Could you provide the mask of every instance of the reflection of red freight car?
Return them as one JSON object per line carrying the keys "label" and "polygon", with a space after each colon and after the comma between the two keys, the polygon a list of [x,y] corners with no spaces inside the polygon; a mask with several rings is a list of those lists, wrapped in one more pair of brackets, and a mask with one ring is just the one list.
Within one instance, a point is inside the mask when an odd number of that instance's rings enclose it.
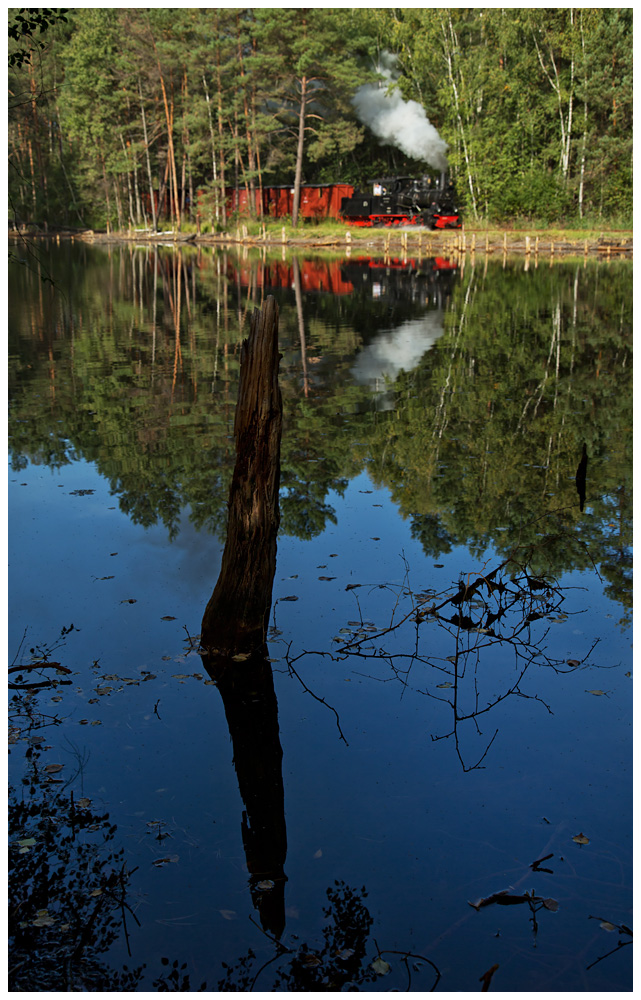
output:
{"label": "reflection of red freight car", "polygon": [[[394,287],[404,280],[420,285],[421,289],[446,288],[457,273],[457,263],[441,257],[425,259],[386,258],[376,258],[299,260],[299,269],[301,289],[304,293],[322,292],[337,295],[346,295],[364,291],[383,279]],[[240,260],[229,263],[229,278],[245,287],[255,282],[257,288],[266,291],[277,289],[293,289],[295,282],[295,273],[292,261],[245,261]],[[417,295],[412,294],[408,296],[413,300]]]}
{"label": "reflection of red freight car", "polygon": [[[239,281],[242,286],[249,286],[254,279],[258,288],[266,290],[275,289],[293,288],[295,280],[293,264],[287,261],[253,262],[238,261],[230,265],[230,276]],[[327,261],[320,260],[299,260],[299,267],[302,292],[322,292],[337,295],[349,294],[354,290],[351,280],[344,280],[341,270],[344,261],[338,260]]]}

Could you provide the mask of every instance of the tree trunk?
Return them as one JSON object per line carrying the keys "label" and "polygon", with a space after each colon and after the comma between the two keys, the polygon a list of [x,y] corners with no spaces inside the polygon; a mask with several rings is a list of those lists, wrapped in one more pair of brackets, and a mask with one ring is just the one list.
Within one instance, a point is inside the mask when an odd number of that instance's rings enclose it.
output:
{"label": "tree trunk", "polygon": [[[216,55],[216,72],[217,94],[217,117],[219,140],[220,171],[219,172],[220,180],[222,224],[226,227],[227,221],[227,210],[225,184],[224,129],[223,106],[223,98],[220,59],[220,51],[217,46]],[[218,31],[218,17],[216,17],[216,27]]]}
{"label": "tree trunk", "polygon": [[146,119],[141,82],[138,77],[138,83],[141,112],[146,159],[148,182],[151,205],[152,223],[153,231],[157,231],[157,217],[154,188],[149,149],[149,143]]}
{"label": "tree trunk", "polygon": [[301,90],[299,116],[298,135],[295,175],[294,193],[292,213],[292,227],[297,228],[300,203],[302,176],[302,170],[304,147],[304,137],[306,114],[307,88],[307,77],[303,76],[300,82]]}
{"label": "tree trunk", "polygon": [[274,297],[268,296],[262,309],[252,315],[250,336],[242,345],[240,383],[235,417],[236,463],[230,490],[227,538],[218,580],[203,617],[200,644],[212,654],[225,657],[248,654],[264,646],[269,617],[276,558],[276,543],[279,520],[278,493],[280,477],[280,443],[282,419],[282,401],[278,381],[278,310]]}
{"label": "tree trunk", "polygon": [[170,197],[170,203],[173,199],[173,211],[172,216],[175,217],[175,223],[177,231],[180,231],[181,225],[181,219],[176,166],[173,138],[173,97],[171,110],[169,104],[165,84],[159,60],[158,61],[158,69],[159,73],[167,126],[168,138],[168,160],[172,197]]}
{"label": "tree trunk", "polygon": [[211,143],[212,165],[212,177],[214,193],[214,214],[215,222],[218,223],[220,213],[219,208],[219,201],[220,195],[218,185],[216,155],[216,148],[210,98],[205,74],[203,71],[202,79],[207,108],[210,137]]}
{"label": "tree trunk", "polygon": [[460,138],[466,165],[468,184],[470,192],[472,210],[474,219],[478,218],[476,199],[474,190],[473,173],[460,106],[459,92],[455,77],[452,56],[459,47],[450,16],[449,23],[450,40],[448,41],[447,31],[443,20],[441,23],[444,40],[444,52],[448,68],[448,74],[454,97],[454,102]]}

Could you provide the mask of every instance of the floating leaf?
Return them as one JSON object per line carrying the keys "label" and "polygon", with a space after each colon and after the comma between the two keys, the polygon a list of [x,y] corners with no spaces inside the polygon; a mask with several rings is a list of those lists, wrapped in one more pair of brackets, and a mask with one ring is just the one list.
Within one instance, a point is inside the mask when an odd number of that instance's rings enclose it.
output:
{"label": "floating leaf", "polygon": [[321,855],[323,854],[322,849],[320,849],[316,851],[314,855],[313,854],[314,859],[318,859],[323,856]]}
{"label": "floating leaf", "polygon": [[19,846],[27,849],[32,846],[36,844],[36,838],[27,838],[20,840],[17,842]]}
{"label": "floating leaf", "polygon": [[335,957],[342,961],[346,961],[354,955],[354,949],[348,948],[344,948],[335,952]]}
{"label": "floating leaf", "polygon": [[543,899],[542,904],[546,909],[552,912],[558,911],[559,907],[558,901],[552,898]]}
{"label": "floating leaf", "polygon": [[569,659],[565,662],[570,666],[575,667],[580,665],[580,661],[575,659]]}
{"label": "floating leaf", "polygon": [[331,581],[337,578],[335,577],[324,576],[320,576],[317,578],[321,581]]}
{"label": "floating leaf", "polygon": [[371,968],[375,971],[377,975],[383,976],[388,974],[391,970],[390,964],[385,961],[379,956],[375,961],[371,963]]}
{"label": "floating leaf", "polygon": [[84,797],[77,800],[76,805],[82,808],[88,808],[91,804],[91,799]]}
{"label": "floating leaf", "polygon": [[437,685],[437,688],[441,689],[450,688],[453,686],[451,682],[448,681]]}
{"label": "floating leaf", "polygon": [[604,921],[600,923],[600,927],[608,932],[613,932],[617,929],[615,925],[608,921]]}
{"label": "floating leaf", "polygon": [[155,867],[161,867],[169,863],[175,863],[179,861],[179,855],[173,855],[162,858],[154,860],[152,863]]}
{"label": "floating leaf", "polygon": [[311,967],[317,967],[321,965],[322,961],[319,956],[313,953],[307,953],[301,956],[301,961],[304,966]]}
{"label": "floating leaf", "polygon": [[95,888],[90,894],[91,897],[97,897],[102,895],[103,891],[101,888]]}
{"label": "floating leaf", "polygon": [[232,657],[232,660],[238,662],[243,662],[250,658],[251,653],[238,653]]}
{"label": "floating leaf", "polygon": [[257,888],[261,890],[271,890],[275,885],[274,881],[267,879],[257,883]]}
{"label": "floating leaf", "polygon": [[229,921],[236,919],[237,915],[236,911],[229,910],[225,909],[220,909],[219,912],[223,918]]}
{"label": "floating leaf", "polygon": [[501,890],[487,897],[478,899],[474,902],[468,901],[470,905],[478,911],[481,908],[494,903],[502,905],[511,905],[518,904],[530,901],[533,897],[528,894],[513,894],[508,890]]}
{"label": "floating leaf", "polygon": [[573,841],[578,844],[585,845],[589,844],[589,839],[582,832],[572,838]]}
{"label": "floating leaf", "polygon": [[32,926],[40,927],[53,926],[55,923],[55,919],[48,915],[44,916],[38,917],[32,921]]}
{"label": "floating leaf", "polygon": [[596,696],[603,696],[606,694],[603,690],[599,689],[591,689],[586,692]]}
{"label": "floating leaf", "polygon": [[60,764],[47,764],[44,769],[46,773],[51,774],[59,772],[63,769],[64,765]]}
{"label": "floating leaf", "polygon": [[176,616],[166,615],[168,616],[164,616],[159,620],[166,621],[171,621],[176,620]]}
{"label": "floating leaf", "polygon": [[296,601],[299,599],[298,596],[294,595],[290,595],[279,599],[281,601]]}

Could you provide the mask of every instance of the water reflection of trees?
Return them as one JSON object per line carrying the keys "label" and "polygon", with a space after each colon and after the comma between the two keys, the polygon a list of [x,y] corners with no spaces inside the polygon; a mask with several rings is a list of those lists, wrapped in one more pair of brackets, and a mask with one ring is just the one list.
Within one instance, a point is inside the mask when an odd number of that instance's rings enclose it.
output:
{"label": "water reflection of trees", "polygon": [[[461,543],[480,553],[491,544],[505,554],[528,531],[540,511],[566,510],[559,518],[559,544],[545,553],[555,574],[597,564],[612,596],[629,607],[631,584],[631,426],[630,267],[611,264],[605,282],[603,268],[567,265],[524,272],[496,267],[469,269],[447,289],[443,336],[415,370],[400,374],[393,386],[393,413],[377,413],[368,387],[355,385],[348,373],[358,347],[390,320],[370,293],[338,294],[355,276],[338,260],[328,295],[308,261],[300,261],[301,297],[297,307],[291,259],[281,267],[281,380],[285,405],[282,465],[282,533],[311,538],[333,520],[330,492],[342,493],[349,479],[366,467],[375,482],[387,487],[427,553],[436,557]],[[94,462],[118,496],[122,510],[138,524],[164,523],[175,536],[185,511],[196,528],[223,534],[233,458],[231,435],[240,346],[252,305],[278,273],[260,258],[192,251],[64,248],[60,285],[69,298],[39,289],[36,275],[20,274],[10,313],[10,449],[14,470],[31,461],[57,468],[80,457]],[[417,268],[402,277],[413,295],[387,295],[403,322],[425,310]],[[577,502],[574,477],[584,441],[590,456],[584,516]],[[319,289],[304,293],[314,274]],[[567,528],[576,529],[569,545]]]}
{"label": "water reflection of trees", "polygon": [[46,728],[60,721],[42,713],[37,703],[37,690],[28,686],[32,678],[30,671],[28,677],[19,674],[21,690],[14,694],[10,704],[10,743],[12,753],[24,752],[24,772],[20,787],[8,786],[8,938],[9,944],[8,989],[16,992],[135,991],[143,969],[113,968],[106,957],[111,946],[123,936],[129,948],[129,929],[138,921],[128,902],[129,877],[134,873],[127,868],[124,849],[115,847],[116,828],[110,821],[109,814],[97,812],[89,798],[76,796],[58,772],[58,766],[48,763],[44,753]]}
{"label": "water reflection of trees", "polygon": [[279,941],[274,941],[274,954],[259,965],[256,954],[251,949],[233,965],[224,962],[225,977],[216,984],[219,991],[250,992],[256,990],[303,992],[335,992],[365,989],[394,971],[390,978],[392,982],[403,984],[406,990],[416,989],[434,991],[442,975],[430,959],[408,952],[380,950],[376,942],[368,942],[373,920],[365,903],[367,892],[364,887],[357,891],[339,880],[333,886],[327,889],[328,906],[323,911],[327,922],[322,929],[322,942],[317,940],[312,947],[305,943],[295,948],[289,948]]}
{"label": "water reflection of trees", "polygon": [[569,615],[563,610],[567,592],[550,575],[540,576],[532,569],[532,551],[522,548],[490,568],[487,564],[459,579],[458,585],[439,592],[429,589],[416,593],[406,584],[399,589],[388,585],[394,597],[389,625],[377,628],[367,615],[360,584],[349,585],[356,599],[360,621],[352,620],[334,640],[334,649],[295,651],[290,645],[285,658],[291,674],[301,681],[297,666],[309,656],[349,662],[355,674],[386,684],[391,680],[448,707],[452,726],[444,733],[432,733],[432,741],[453,740],[456,754],[464,772],[481,767],[499,733],[499,725],[488,738],[481,728],[498,706],[515,697],[539,703],[550,715],[553,709],[537,691],[541,674],[536,668],[546,667],[558,675],[584,669],[598,643],[598,639],[577,659],[563,659],[548,650],[551,627],[566,621]]}

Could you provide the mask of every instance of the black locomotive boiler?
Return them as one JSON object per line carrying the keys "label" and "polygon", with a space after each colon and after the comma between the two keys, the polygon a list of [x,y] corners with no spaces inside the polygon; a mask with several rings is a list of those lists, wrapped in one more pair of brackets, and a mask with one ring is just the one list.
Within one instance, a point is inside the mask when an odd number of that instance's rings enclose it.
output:
{"label": "black locomotive boiler", "polygon": [[351,225],[364,226],[382,226],[421,225],[431,229],[460,229],[462,224],[455,189],[446,172],[435,176],[380,178],[372,181],[371,192],[357,191],[342,200],[340,214],[344,221]]}

